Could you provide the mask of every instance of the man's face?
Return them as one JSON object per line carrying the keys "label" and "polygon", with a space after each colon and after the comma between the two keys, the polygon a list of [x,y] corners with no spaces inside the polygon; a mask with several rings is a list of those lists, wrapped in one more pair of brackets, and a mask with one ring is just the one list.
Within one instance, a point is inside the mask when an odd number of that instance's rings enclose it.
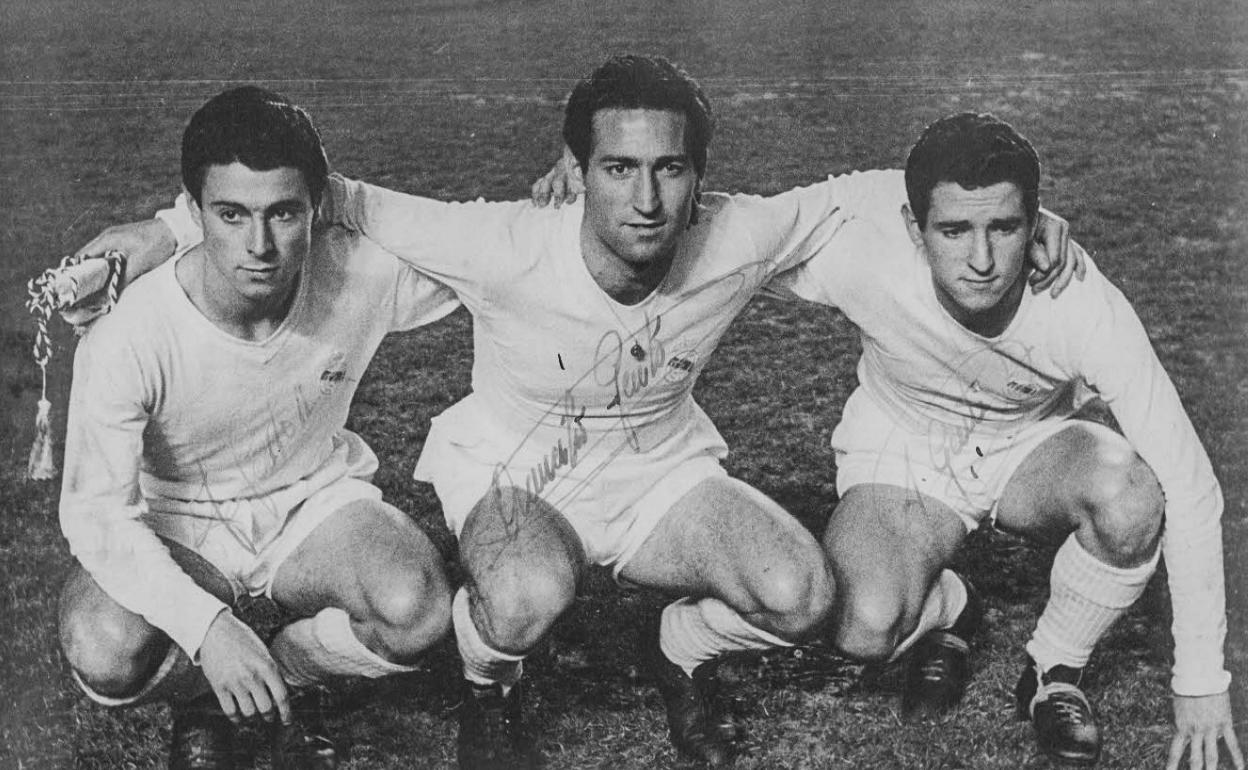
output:
{"label": "man's face", "polygon": [[1021,299],[1025,261],[1032,234],[1022,192],[1016,184],[1005,182],[982,188],[967,189],[953,182],[940,182],[933,189],[926,225],[920,230],[913,217],[908,216],[912,237],[927,254],[938,299],[956,320],[975,331],[981,331],[976,327],[1003,317],[1008,322]]}
{"label": "man's face", "polygon": [[205,174],[198,209],[204,235],[203,245],[208,284],[226,303],[261,304],[284,300],[292,290],[310,246],[314,209],[303,172],[289,166],[260,172],[236,162],[228,165],[211,165]]}
{"label": "man's face", "polygon": [[611,255],[637,269],[671,255],[690,220],[698,179],[685,145],[686,117],[681,113],[664,110],[611,108],[594,113],[591,149],[586,168],[582,169],[585,188],[585,215],[595,238]]}

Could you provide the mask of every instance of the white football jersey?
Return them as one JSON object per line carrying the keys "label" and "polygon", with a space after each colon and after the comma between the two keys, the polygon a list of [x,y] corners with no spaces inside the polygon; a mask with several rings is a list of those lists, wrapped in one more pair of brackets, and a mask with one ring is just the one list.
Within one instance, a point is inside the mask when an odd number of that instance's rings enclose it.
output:
{"label": "white football jersey", "polygon": [[[270,337],[257,343],[236,338],[209,321],[191,302],[177,281],[173,259],[127,288],[112,313],[96,322],[77,349],[69,410],[60,518],[72,551],[110,597],[166,632],[192,656],[222,604],[193,583],[141,520],[146,510],[208,518],[217,526],[227,527],[244,546],[259,551],[280,532],[289,512],[317,490],[361,468],[349,466],[346,416],[361,377],[385,333],[417,327],[441,318],[459,304],[449,290],[409,268],[369,240],[338,227],[317,235],[301,273],[297,294],[283,323]],[[376,467],[376,458],[366,447],[350,464]]]}
{"label": "white football jersey", "polygon": [[1066,418],[1076,410],[1082,392],[1092,391],[1107,403],[1127,439],[1158,477],[1166,498],[1166,524],[1162,542],[1174,603],[1176,655],[1174,687],[1180,694],[1206,694],[1225,691],[1230,676],[1223,668],[1222,644],[1226,629],[1220,521],[1223,504],[1220,488],[1202,445],[1132,306],[1089,260],[1087,279],[1074,282],[1057,297],[1025,291],[1018,312],[1000,336],[983,337],[958,324],[938,301],[924,253],[911,240],[900,210],[888,211],[889,193],[880,187],[878,205],[866,205],[849,217],[832,243],[814,258],[772,281],[772,291],[840,308],[860,329],[863,351],[858,367],[860,387],[904,432],[926,437],[934,453],[963,451],[977,435],[995,443],[1040,420]]}

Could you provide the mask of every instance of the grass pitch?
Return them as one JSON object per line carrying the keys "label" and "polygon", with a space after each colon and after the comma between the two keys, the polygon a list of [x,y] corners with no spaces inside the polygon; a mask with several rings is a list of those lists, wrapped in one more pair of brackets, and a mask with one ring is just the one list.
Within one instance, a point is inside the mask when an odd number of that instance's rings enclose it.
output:
{"label": "grass pitch", "polygon": [[[257,79],[312,109],[336,169],[379,183],[444,198],[519,197],[557,155],[561,101],[574,80],[610,53],[633,50],[669,54],[702,80],[717,108],[720,128],[707,181],[709,188],[773,193],[836,171],[899,164],[916,132],[933,118],[958,109],[994,110],[1033,138],[1046,161],[1044,203],[1067,217],[1103,268],[1134,301],[1204,440],[1224,487],[1230,633],[1227,650],[1241,738],[1248,740],[1248,569],[1238,557],[1248,546],[1248,265],[1247,188],[1248,11],[1230,0],[979,3],[970,0],[822,3],[683,2],[465,2],[245,3],[44,0],[0,6],[0,247],[0,415],[0,767],[101,768],[161,766],[168,726],[164,708],[104,712],[73,691],[55,639],[55,596],[70,560],[56,525],[56,487],[21,480],[40,377],[28,357],[33,332],[21,308],[25,278],[110,223],[150,215],[177,187],[177,138],[192,109],[227,84]],[[744,768],[1040,768],[1027,726],[1014,722],[1009,698],[1024,642],[1044,599],[1048,554],[989,534],[974,539],[960,560],[988,595],[988,632],[977,648],[976,677],[960,711],[940,724],[902,725],[896,715],[896,672],[870,673],[814,648],[740,659],[727,669],[733,708],[750,729]],[[697,395],[733,448],[728,469],[777,499],[816,532],[836,500],[828,437],[853,382],[856,345],[851,328],[832,312],[759,300],[741,317],[703,378]],[[528,665],[532,712],[551,768],[637,768],[671,766],[658,697],[635,671],[636,629],[661,598],[617,590],[596,573],[579,603]],[[382,456],[382,489],[450,549],[434,496],[408,479],[430,418],[467,391],[470,320],[463,314],[385,344],[358,396],[351,424]],[[1105,722],[1104,768],[1162,767],[1170,734],[1168,602],[1160,580],[1112,632],[1093,660],[1091,692]],[[351,768],[452,768],[457,664],[448,643],[416,675],[348,689],[336,726],[351,742]],[[72,343],[62,327],[50,394],[63,416]]]}

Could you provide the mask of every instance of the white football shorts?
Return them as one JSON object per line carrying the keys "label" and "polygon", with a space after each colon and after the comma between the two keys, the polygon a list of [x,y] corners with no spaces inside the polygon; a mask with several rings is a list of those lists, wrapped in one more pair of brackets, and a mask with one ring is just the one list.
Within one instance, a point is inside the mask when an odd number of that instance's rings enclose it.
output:
{"label": "white football shorts", "polygon": [[844,496],[850,488],[864,484],[884,484],[900,487],[932,497],[956,511],[970,532],[978,528],[984,520],[995,521],[997,504],[1006,485],[1024,459],[1044,441],[1075,423],[1067,419],[1050,419],[1023,425],[1014,433],[991,435],[968,426],[934,425],[923,435],[903,430],[874,399],[859,388],[848,398],[841,421],[833,432],[831,444],[836,454],[838,495]]}
{"label": "white football shorts", "polygon": [[[324,520],[356,500],[382,500],[381,491],[370,482],[379,462],[369,447],[354,433],[343,430],[335,438],[334,455],[317,471],[294,485],[267,496],[206,502],[149,499],[143,519],[159,536],[178,543],[208,560],[229,582],[236,598],[244,594],[269,597],[274,576],[284,561]],[[405,516],[391,506],[384,506],[398,516]]]}
{"label": "white football shorts", "polygon": [[448,526],[458,537],[471,511],[492,488],[510,486],[533,492],[563,514],[580,537],[588,559],[596,565],[611,566],[616,577],[671,508],[687,492],[707,478],[727,475],[719,461],[728,451],[710,421],[693,402],[678,427],[665,433],[666,438],[640,452],[623,440],[617,445],[599,435],[588,435],[582,445],[575,425],[566,428],[538,429],[522,437],[500,429],[469,396],[434,419],[413,478],[434,484]]}

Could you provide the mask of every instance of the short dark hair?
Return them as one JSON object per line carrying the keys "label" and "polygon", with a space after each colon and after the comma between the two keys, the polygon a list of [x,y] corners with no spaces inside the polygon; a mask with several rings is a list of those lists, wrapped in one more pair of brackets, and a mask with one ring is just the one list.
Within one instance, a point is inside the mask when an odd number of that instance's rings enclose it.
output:
{"label": "short dark hair", "polygon": [[967,189],[981,188],[1004,182],[1014,183],[1022,192],[1029,221],[1034,223],[1038,210],[1038,191],[1041,171],[1039,157],[1032,144],[1008,123],[988,113],[963,112],[945,117],[928,126],[910,151],[905,170],[905,184],[912,213],[921,228],[926,226],[932,191],[940,182],[954,182]]}
{"label": "short dark hair", "polygon": [[710,103],[698,83],[683,70],[664,57],[641,55],[623,55],[610,58],[574,87],[566,106],[563,133],[564,141],[583,168],[587,165],[592,143],[593,116],[597,111],[610,108],[668,110],[683,114],[686,118],[685,138],[686,148],[697,175],[704,177],[707,160],[707,151],[713,135],[714,124]]}
{"label": "short dark hair", "polygon": [[306,111],[288,101],[285,97],[263,88],[248,85],[227,90],[210,99],[192,116],[183,134],[181,152],[181,169],[183,185],[196,202],[200,204],[204,178],[209,166],[239,162],[257,172],[292,166],[302,172],[314,206],[318,205],[328,177],[328,162],[320,136]]}

